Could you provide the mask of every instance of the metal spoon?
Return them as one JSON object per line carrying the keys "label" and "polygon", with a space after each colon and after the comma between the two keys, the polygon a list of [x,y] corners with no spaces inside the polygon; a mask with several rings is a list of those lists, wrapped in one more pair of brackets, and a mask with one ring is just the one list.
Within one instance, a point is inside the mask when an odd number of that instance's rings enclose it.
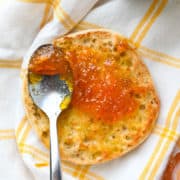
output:
{"label": "metal spoon", "polygon": [[[49,119],[50,129],[50,180],[61,180],[62,178],[60,162],[59,151],[58,141],[57,130],[57,119],[60,113],[61,113],[60,104],[64,99],[65,96],[70,95],[70,92],[67,85],[64,80],[61,80],[59,75],[52,75],[50,76],[46,75],[42,75],[42,79],[39,83],[32,84],[29,79],[29,91],[32,98],[34,102],[39,108],[45,112]],[[41,54],[43,48],[48,46],[47,50],[52,48],[52,45],[44,45],[42,46],[41,46],[35,51],[33,55],[40,54]],[[27,73],[30,74],[30,72]]]}

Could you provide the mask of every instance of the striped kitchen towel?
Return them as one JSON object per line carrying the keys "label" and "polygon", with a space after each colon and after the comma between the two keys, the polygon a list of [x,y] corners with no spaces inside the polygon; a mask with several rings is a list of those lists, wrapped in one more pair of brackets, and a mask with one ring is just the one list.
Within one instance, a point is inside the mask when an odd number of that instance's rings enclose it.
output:
{"label": "striped kitchen towel", "polygon": [[[140,146],[135,150],[124,157],[100,165],[92,166],[82,166],[64,162],[62,164],[64,179],[107,180],[129,180],[133,179],[148,180],[161,179],[173,149],[175,154],[179,151],[178,147],[174,149],[180,133],[180,42],[178,38],[180,35],[180,26],[179,22],[180,16],[180,1],[176,0],[151,0],[147,1],[139,0],[86,0],[86,1],[74,0],[0,0],[0,88],[0,155],[1,159],[0,168],[0,179],[5,179],[10,180],[15,178],[20,180],[49,179],[49,152],[38,139],[27,119],[21,101],[20,76],[20,67],[24,56],[24,60],[22,71],[26,67],[28,58],[34,50],[41,44],[51,42],[54,37],[72,32],[88,29],[101,28],[108,28],[118,32],[123,36],[130,39],[138,48],[144,62],[148,67],[153,78],[161,101],[161,109],[159,117],[155,127],[149,138]],[[178,179],[180,170],[177,165],[173,175],[174,179]]]}

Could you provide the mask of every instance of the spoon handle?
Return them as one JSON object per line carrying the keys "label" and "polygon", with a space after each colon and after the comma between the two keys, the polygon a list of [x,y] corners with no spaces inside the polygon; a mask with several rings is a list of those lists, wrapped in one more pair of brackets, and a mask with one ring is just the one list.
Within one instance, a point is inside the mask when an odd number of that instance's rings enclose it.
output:
{"label": "spoon handle", "polygon": [[61,168],[60,165],[59,148],[58,143],[57,126],[57,117],[55,117],[51,116],[50,123],[50,180],[62,180]]}

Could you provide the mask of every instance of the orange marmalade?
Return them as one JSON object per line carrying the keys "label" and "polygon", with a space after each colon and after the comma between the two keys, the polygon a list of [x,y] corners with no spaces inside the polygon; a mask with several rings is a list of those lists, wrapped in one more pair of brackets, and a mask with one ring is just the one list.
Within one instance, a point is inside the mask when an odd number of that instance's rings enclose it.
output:
{"label": "orange marmalade", "polygon": [[166,168],[163,175],[162,180],[172,180],[173,178],[173,174],[176,167],[178,167],[178,166],[180,163],[180,152],[177,153],[177,154],[173,156],[171,155],[170,159],[167,166],[166,167]]}
{"label": "orange marmalade", "polygon": [[[70,105],[86,113],[93,115],[96,119],[101,120],[108,122],[112,122],[123,118],[131,114],[136,111],[138,107],[138,103],[133,95],[137,89],[132,81],[132,78],[129,78],[129,73],[123,70],[120,65],[117,58],[108,52],[102,52],[99,50],[88,47],[82,46],[78,46],[67,49],[63,49],[59,50],[54,47],[48,52],[44,51],[43,53],[36,56],[32,57],[31,62],[29,68],[31,72],[38,74],[50,75],[59,74],[71,74],[69,73],[71,70],[72,76],[73,90]],[[122,47],[118,45],[119,51],[122,52]],[[123,50],[124,52],[124,45]]]}

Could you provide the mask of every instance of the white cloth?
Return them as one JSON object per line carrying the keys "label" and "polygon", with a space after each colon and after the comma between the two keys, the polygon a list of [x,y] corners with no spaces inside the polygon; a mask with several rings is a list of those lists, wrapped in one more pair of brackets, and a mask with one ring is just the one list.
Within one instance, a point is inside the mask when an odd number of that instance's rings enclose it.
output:
{"label": "white cloth", "polygon": [[[113,180],[120,179],[124,180],[135,179],[160,179],[169,157],[179,136],[180,128],[179,118],[180,114],[180,91],[179,87],[180,83],[180,50],[179,52],[180,44],[178,38],[180,35],[180,27],[179,23],[180,13],[180,1],[152,0],[154,1],[132,0],[99,0],[95,6],[96,0],[88,0],[84,1],[76,0],[68,0],[54,1],[51,6],[42,2],[53,2],[49,0],[37,0],[5,1],[0,0],[0,70],[1,74],[0,79],[0,155],[1,159],[0,168],[0,179],[5,179],[10,180],[16,178],[21,180],[30,179],[49,179],[48,166],[43,166],[48,160],[48,151],[39,140],[24,115],[23,106],[21,102],[20,77],[19,73],[20,59],[24,58],[23,68],[26,68],[29,56],[41,44],[51,42],[54,37],[67,33],[73,29],[79,20],[81,22],[75,27],[74,31],[93,28],[109,28],[129,38],[139,46],[139,52],[142,56],[145,63],[148,67],[152,76],[161,101],[161,109],[157,124],[149,138],[135,150],[123,157],[101,165],[91,166],[78,166],[67,163],[63,163],[63,171],[64,179],[98,179]],[[54,18],[50,18],[53,12]],[[15,129],[15,134],[12,130]],[[17,151],[18,146],[19,152]]]}

